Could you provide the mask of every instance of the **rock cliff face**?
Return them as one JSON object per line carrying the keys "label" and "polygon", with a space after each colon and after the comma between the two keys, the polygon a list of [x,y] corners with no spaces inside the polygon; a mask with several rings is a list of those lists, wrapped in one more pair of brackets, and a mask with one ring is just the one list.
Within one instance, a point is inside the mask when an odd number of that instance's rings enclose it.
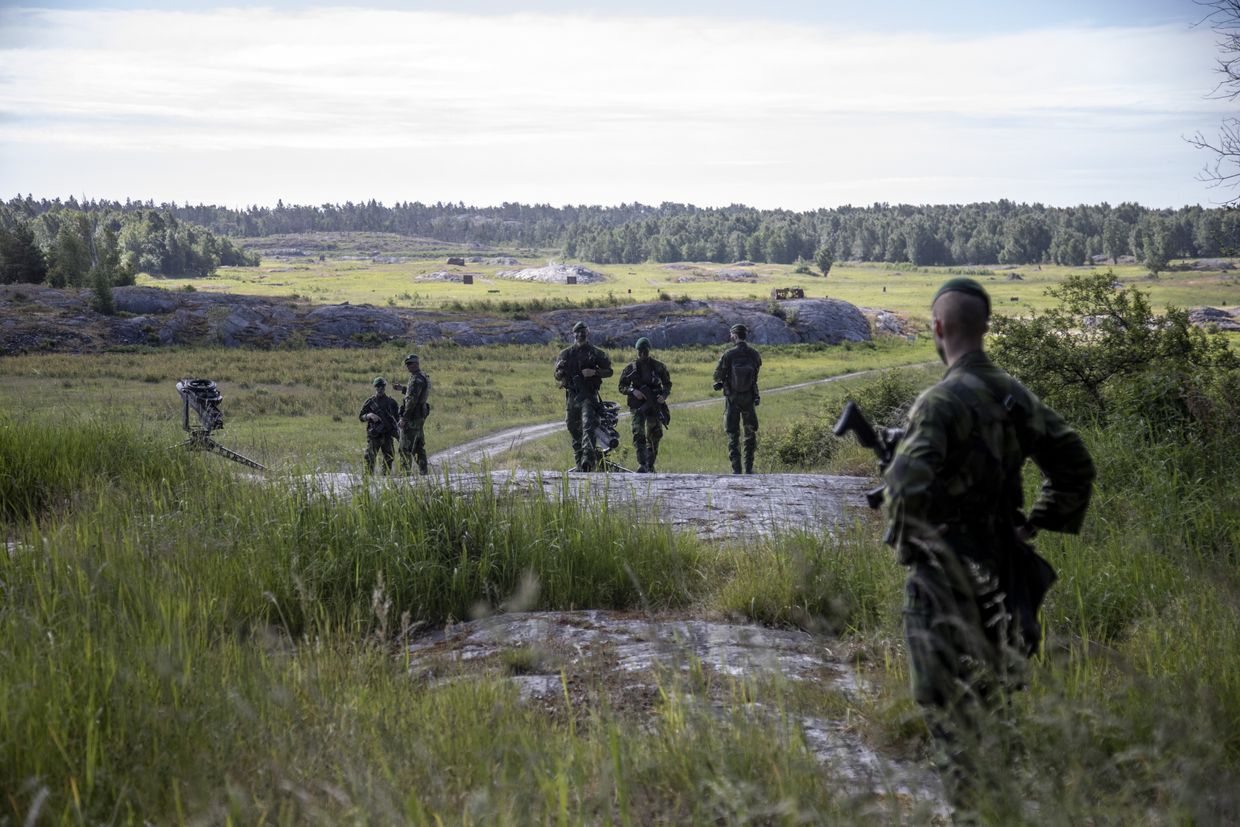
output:
{"label": "rock cliff face", "polygon": [[519,319],[364,305],[314,305],[287,300],[200,292],[175,292],[151,287],[124,287],[113,290],[117,315],[104,317],[92,309],[89,292],[24,285],[0,286],[0,354],[36,351],[90,351],[118,345],[173,345],[204,344],[268,348],[292,345],[315,347],[358,347],[389,341],[420,343],[447,341],[464,346],[499,344],[540,344],[570,339],[572,325],[583,319],[592,329],[592,340],[603,346],[630,346],[641,336],[648,336],[655,347],[723,343],[731,325],[740,321],[750,326],[750,341],[756,344],[859,341],[871,339],[870,323],[856,306],[834,299],[802,299],[774,303],[715,301],[657,302],[596,309],[548,311]]}

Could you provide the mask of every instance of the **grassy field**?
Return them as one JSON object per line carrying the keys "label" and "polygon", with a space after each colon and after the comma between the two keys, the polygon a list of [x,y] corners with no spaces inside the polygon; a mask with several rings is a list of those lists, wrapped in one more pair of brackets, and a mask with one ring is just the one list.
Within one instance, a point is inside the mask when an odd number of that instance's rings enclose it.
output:
{"label": "grassy field", "polygon": [[[224,395],[225,430],[218,437],[223,444],[272,467],[305,466],[328,470],[355,470],[365,445],[364,427],[356,418],[374,375],[385,375],[390,383],[404,374],[403,349],[389,346],[371,349],[258,351],[234,349],[154,349],[120,353],[16,356],[0,360],[0,408],[26,418],[71,422],[100,415],[141,423],[155,441],[170,445],[180,440],[181,402],[175,390],[175,380],[188,376],[213,378]],[[432,413],[425,430],[431,453],[513,425],[556,420],[563,417],[563,392],[556,388],[551,372],[558,346],[506,346],[479,348],[430,345],[420,349],[423,368],[432,378]],[[763,382],[768,387],[807,381],[858,370],[926,361],[934,357],[928,343],[887,338],[874,345],[801,345],[764,348]],[[672,373],[677,401],[711,397],[711,377],[720,348],[688,348],[659,352]],[[606,384],[603,395],[613,399],[620,369],[635,354],[613,351],[616,376]]]}
{"label": "grassy field", "polygon": [[[883,751],[924,756],[927,738],[909,701],[898,630],[901,572],[869,521],[840,538],[796,534],[724,548],[558,500],[453,495],[414,486],[367,492],[343,502],[324,497],[292,477],[240,483],[227,462],[164,450],[147,425],[115,422],[96,413],[0,419],[0,504],[8,551],[0,560],[0,820],[12,823],[402,823],[419,824],[926,823],[894,798],[860,797],[846,778],[824,774],[794,721],[807,714],[852,722],[849,728]],[[1016,698],[1022,757],[994,779],[993,824],[1233,823],[1240,813],[1240,580],[1240,494],[1229,477],[1234,445],[1142,441],[1121,430],[1084,431],[1102,471],[1094,509],[1081,537],[1044,536],[1038,544],[1061,572],[1047,606],[1051,643],[1029,691]],[[550,709],[525,703],[494,666],[434,676],[410,673],[403,645],[410,632],[506,605],[537,583],[527,609],[590,608],[686,613],[837,630],[823,645],[849,651],[872,690],[850,699],[801,687],[757,687],[726,675],[669,677],[648,711],[613,706],[597,686],[577,686]],[[699,700],[706,682],[733,699],[720,714]]]}
{"label": "grassy field", "polygon": [[[1025,265],[1008,268],[948,268],[841,262],[831,269],[829,278],[795,273],[794,265],[758,265],[751,267],[698,263],[618,265],[584,265],[608,276],[606,281],[590,285],[550,285],[497,277],[498,271],[520,269],[510,265],[467,263],[464,267],[445,265],[445,258],[429,259],[411,256],[391,263],[388,256],[342,258],[333,253],[320,261],[316,255],[287,259],[267,257],[258,268],[221,268],[216,276],[204,279],[154,279],[141,275],[138,284],[272,296],[296,296],[317,302],[347,302],[387,306],[435,308],[467,307],[502,312],[534,303],[561,305],[616,302],[640,302],[672,297],[767,300],[773,288],[800,286],[810,298],[833,297],[865,307],[883,308],[924,318],[931,294],[944,279],[961,274],[973,275],[992,291],[998,312],[1020,313],[1025,306],[1048,307],[1044,289],[1070,275],[1111,269],[1121,282],[1136,282],[1149,289],[1155,306],[1240,306],[1240,278],[1232,271],[1175,271],[1152,280],[1143,266],[1131,265],[1098,268]],[[454,281],[424,280],[432,273],[443,272],[476,274],[473,286]],[[547,264],[547,257],[525,257],[519,267],[535,267]],[[739,273],[744,280],[725,280],[720,271]]]}

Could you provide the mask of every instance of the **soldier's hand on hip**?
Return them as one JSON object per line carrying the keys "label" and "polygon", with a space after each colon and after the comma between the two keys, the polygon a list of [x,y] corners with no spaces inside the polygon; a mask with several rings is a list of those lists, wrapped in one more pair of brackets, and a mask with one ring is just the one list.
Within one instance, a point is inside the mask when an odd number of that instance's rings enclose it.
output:
{"label": "soldier's hand on hip", "polygon": [[640,400],[645,400],[645,396],[642,391],[638,389],[634,389],[631,394],[636,398]]}
{"label": "soldier's hand on hip", "polygon": [[666,401],[666,397],[662,396],[658,396],[655,400],[657,404],[662,404]]}
{"label": "soldier's hand on hip", "polygon": [[581,375],[588,378],[595,376],[597,372],[595,369],[590,368],[586,368],[581,370]]}

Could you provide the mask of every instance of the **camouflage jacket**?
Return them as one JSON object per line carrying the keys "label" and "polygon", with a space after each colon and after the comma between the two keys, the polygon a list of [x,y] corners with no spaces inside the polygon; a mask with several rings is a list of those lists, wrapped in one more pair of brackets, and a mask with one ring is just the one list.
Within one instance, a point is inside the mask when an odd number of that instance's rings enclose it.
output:
{"label": "camouflage jacket", "polygon": [[428,375],[419,371],[411,375],[404,391],[404,399],[400,412],[402,420],[424,419],[429,414],[429,408],[427,404],[431,383]]}
{"label": "camouflage jacket", "polygon": [[[365,401],[359,414],[359,420],[366,422],[368,435],[380,436],[392,434],[398,429],[396,423],[399,413],[397,402],[391,397],[386,395],[380,396],[376,394]],[[380,422],[374,422],[367,420],[366,415],[374,412],[380,416]]]}
{"label": "camouflage jacket", "polygon": [[[593,398],[601,387],[602,379],[612,376],[614,372],[609,358],[604,351],[587,342],[582,346],[573,345],[561,351],[556,361],[554,374],[558,385],[573,393],[579,398]],[[595,375],[591,377],[582,376],[581,371],[588,368],[595,370]]]}
{"label": "camouflage jacket", "polygon": [[995,366],[981,350],[959,357],[941,381],[921,394],[908,413],[905,434],[885,472],[886,493],[887,541],[898,548],[905,563],[918,544],[947,524],[983,537],[999,537],[1025,522],[1021,473],[1026,458],[1032,459],[1044,476],[1041,494],[1027,517],[1028,524],[1039,529],[1075,533],[1080,529],[1089,501],[1096,469],[1086,447],[1076,432],[1058,415],[1007,373]]}
{"label": "camouflage jacket", "polygon": [[630,408],[637,408],[645,404],[643,400],[637,399],[631,395],[632,391],[648,386],[657,391],[658,395],[666,397],[670,394],[672,386],[669,373],[664,363],[651,357],[644,359],[637,359],[625,367],[621,373],[618,386],[619,392],[628,396],[628,404]]}

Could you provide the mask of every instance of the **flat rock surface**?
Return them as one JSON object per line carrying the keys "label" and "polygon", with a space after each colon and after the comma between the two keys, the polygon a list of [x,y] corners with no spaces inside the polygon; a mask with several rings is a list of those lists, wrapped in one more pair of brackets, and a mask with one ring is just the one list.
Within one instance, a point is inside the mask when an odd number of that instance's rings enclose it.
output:
{"label": "flat rock surface", "polygon": [[[828,768],[823,778],[854,800],[866,799],[894,815],[915,813],[926,821],[941,821],[947,813],[938,779],[924,763],[884,753],[866,741],[864,732],[825,709],[785,710],[776,697],[766,697],[773,680],[814,685],[825,704],[834,695],[856,705],[870,690],[838,643],[797,630],[779,630],[744,624],[599,611],[570,612],[514,612],[447,627],[416,639],[409,646],[411,672],[430,681],[457,680],[464,674],[498,673],[514,683],[523,702],[560,714],[567,700],[577,709],[589,709],[603,693],[611,708],[632,716],[653,716],[660,695],[674,685],[713,715],[731,715],[737,708],[734,681],[744,681],[748,701],[739,708],[743,714],[776,727],[797,726],[810,752]],[[520,670],[507,666],[519,650]],[[693,680],[695,672],[707,679]]]}
{"label": "flat rock surface", "polygon": [[312,484],[329,494],[346,496],[361,485],[394,485],[445,486],[460,492],[492,491],[500,495],[543,496],[553,500],[566,496],[580,502],[599,502],[611,511],[631,514],[636,519],[657,521],[707,540],[724,541],[768,536],[790,532],[837,532],[869,514],[864,494],[874,483],[866,478],[807,474],[767,474],[753,475],[597,473],[517,470],[434,473],[427,477],[361,477],[351,474],[315,474]]}

